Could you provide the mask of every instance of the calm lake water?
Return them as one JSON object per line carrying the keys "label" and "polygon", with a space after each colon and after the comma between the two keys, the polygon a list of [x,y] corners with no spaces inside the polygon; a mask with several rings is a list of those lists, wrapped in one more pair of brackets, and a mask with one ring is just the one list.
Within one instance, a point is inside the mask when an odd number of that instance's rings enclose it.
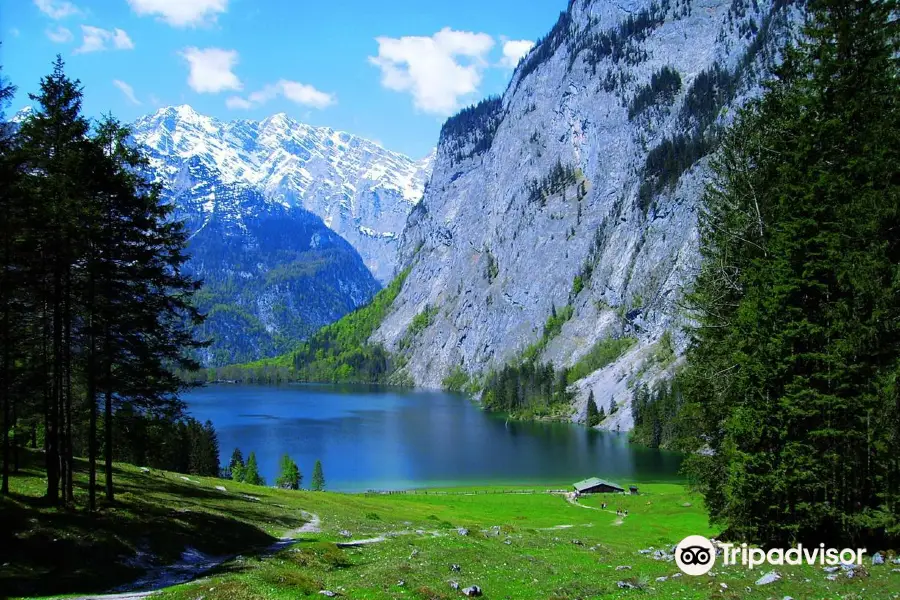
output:
{"label": "calm lake water", "polygon": [[233,449],[238,446],[246,457],[255,450],[261,472],[270,486],[275,482],[280,455],[287,453],[297,462],[308,486],[315,459],[321,459],[329,491],[395,490],[419,487],[482,484],[570,483],[594,475],[625,485],[637,481],[679,480],[680,455],[630,445],[625,434],[591,431],[579,425],[514,422],[486,413],[463,396],[435,391],[408,391],[374,386],[308,385],[275,387],[222,385],[200,388],[183,396],[192,415],[201,421],[212,420],[218,433],[223,466],[229,460]]}

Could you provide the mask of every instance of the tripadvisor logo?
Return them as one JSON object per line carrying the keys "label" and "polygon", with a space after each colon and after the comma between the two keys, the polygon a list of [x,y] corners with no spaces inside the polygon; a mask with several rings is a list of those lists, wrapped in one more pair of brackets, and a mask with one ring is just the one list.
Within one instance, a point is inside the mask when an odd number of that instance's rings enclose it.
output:
{"label": "tripadvisor logo", "polygon": [[751,570],[755,567],[765,564],[774,565],[817,565],[862,564],[866,549],[845,549],[825,548],[824,544],[811,548],[805,547],[801,544],[789,549],[774,548],[767,552],[760,548],[750,547],[745,543],[739,545],[728,543],[714,543],[703,536],[693,535],[685,538],[676,546],[675,559],[677,566],[687,575],[699,576],[708,573],[716,562],[717,547],[721,552],[724,566],[741,564]]}
{"label": "tripadvisor logo", "polygon": [[716,556],[715,548],[710,540],[702,536],[692,535],[685,538],[676,546],[675,555],[675,561],[680,570],[688,575],[697,576],[705,574],[711,570],[714,565]]}

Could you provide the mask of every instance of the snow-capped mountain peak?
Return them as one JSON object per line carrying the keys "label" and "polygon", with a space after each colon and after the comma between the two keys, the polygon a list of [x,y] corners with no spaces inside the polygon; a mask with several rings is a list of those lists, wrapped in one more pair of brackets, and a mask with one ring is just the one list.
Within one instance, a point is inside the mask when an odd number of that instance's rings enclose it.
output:
{"label": "snow-capped mountain peak", "polygon": [[[158,180],[178,199],[203,191],[204,199],[194,198],[193,206],[205,211],[215,211],[216,203],[202,182],[210,179],[224,185],[251,187],[262,193],[268,202],[289,207],[302,207],[320,216],[327,225],[344,237],[355,247],[377,278],[384,282],[392,276],[396,260],[396,241],[402,232],[409,210],[420,200],[434,160],[434,153],[419,161],[385,149],[375,142],[327,127],[316,127],[296,121],[284,113],[277,113],[259,121],[245,120],[223,121],[197,113],[189,104],[162,108],[134,123],[134,138],[148,148],[151,165]],[[241,207],[233,207],[232,217],[241,218]],[[205,223],[212,214],[204,214],[200,220]]]}

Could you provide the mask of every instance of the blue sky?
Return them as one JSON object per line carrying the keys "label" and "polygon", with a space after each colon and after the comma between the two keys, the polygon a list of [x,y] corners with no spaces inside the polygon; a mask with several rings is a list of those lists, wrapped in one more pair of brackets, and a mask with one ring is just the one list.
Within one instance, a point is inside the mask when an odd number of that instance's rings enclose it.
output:
{"label": "blue sky", "polygon": [[64,57],[70,76],[80,79],[85,89],[84,110],[90,117],[110,112],[126,122],[167,105],[188,103],[200,112],[222,119],[246,118],[259,119],[281,111],[312,125],[325,125],[367,137],[418,159],[435,145],[441,124],[449,114],[489,94],[503,92],[517,58],[551,28],[567,0],[341,0],[335,1],[273,0],[0,0],[0,60],[4,76],[20,89],[10,110],[22,108],[58,52]]}

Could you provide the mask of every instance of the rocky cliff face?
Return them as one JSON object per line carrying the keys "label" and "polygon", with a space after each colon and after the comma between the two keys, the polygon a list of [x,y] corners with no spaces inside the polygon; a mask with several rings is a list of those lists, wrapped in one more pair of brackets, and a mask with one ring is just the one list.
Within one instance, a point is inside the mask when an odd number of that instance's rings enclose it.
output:
{"label": "rocky cliff face", "polygon": [[[411,212],[401,243],[400,265],[413,266],[391,313],[373,338],[408,356],[405,369],[418,385],[438,387],[447,374],[460,367],[472,375],[516,359],[526,347],[541,339],[549,314],[571,314],[559,333],[541,345],[540,360],[570,367],[605,337],[635,336],[639,342],[616,362],[575,382],[574,420],[583,419],[589,391],[607,411],[614,399],[621,409],[604,423],[607,428],[629,430],[631,390],[638,381],[653,381],[674,367],[657,343],[668,330],[676,350],[684,349],[679,302],[697,267],[697,211],[718,129],[747,98],[757,95],[780,47],[798,23],[800,10],[790,2],[760,0],[573,0],[552,31],[521,61],[503,97],[486,101],[449,120],[443,129],[426,198]],[[429,325],[410,341],[409,323],[427,310]]]}

